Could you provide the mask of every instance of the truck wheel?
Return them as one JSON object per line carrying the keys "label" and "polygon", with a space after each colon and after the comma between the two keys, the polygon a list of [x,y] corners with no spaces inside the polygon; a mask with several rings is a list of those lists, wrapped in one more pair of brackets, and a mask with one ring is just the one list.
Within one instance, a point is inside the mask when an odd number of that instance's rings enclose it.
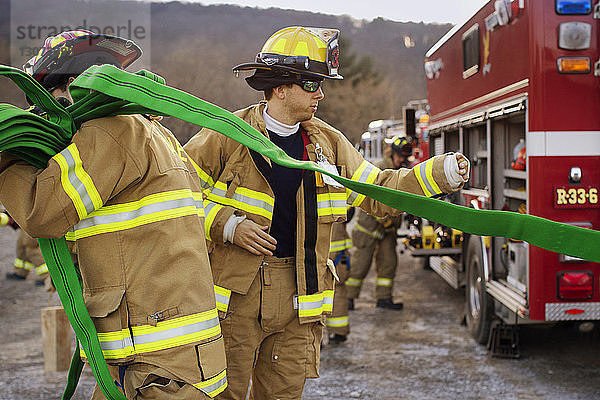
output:
{"label": "truck wheel", "polygon": [[468,244],[466,260],[466,323],[472,337],[480,344],[486,344],[488,340],[491,322],[493,317],[493,300],[487,292],[485,286],[485,279],[483,269],[483,252],[481,240],[479,236],[472,236]]}

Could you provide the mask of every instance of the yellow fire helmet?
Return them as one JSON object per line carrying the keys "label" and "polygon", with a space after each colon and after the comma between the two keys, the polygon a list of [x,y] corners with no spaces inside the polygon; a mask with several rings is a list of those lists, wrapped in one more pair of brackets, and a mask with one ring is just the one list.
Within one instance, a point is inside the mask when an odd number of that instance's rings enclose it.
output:
{"label": "yellow fire helmet", "polygon": [[338,74],[339,62],[339,47],[338,42],[339,30],[334,29],[292,26],[284,28],[273,34],[266,42],[253,63],[245,63],[235,66],[233,70],[236,75],[239,71],[254,70],[273,70],[285,71],[311,77],[319,78],[344,79]]}

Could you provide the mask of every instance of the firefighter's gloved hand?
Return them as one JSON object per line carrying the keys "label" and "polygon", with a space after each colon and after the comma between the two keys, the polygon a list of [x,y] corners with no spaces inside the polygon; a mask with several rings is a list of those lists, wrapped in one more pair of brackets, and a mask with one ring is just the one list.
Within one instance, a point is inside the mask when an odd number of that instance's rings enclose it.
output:
{"label": "firefighter's gloved hand", "polygon": [[265,255],[272,256],[276,247],[277,241],[268,232],[269,227],[256,224],[255,222],[248,219],[245,219],[236,227],[233,239],[233,243],[255,255]]}
{"label": "firefighter's gloved hand", "polygon": [[460,153],[452,153],[445,157],[444,162],[444,169],[445,175],[450,185],[453,189],[457,189],[463,184],[468,181],[469,177],[470,169],[470,162],[465,156]]}

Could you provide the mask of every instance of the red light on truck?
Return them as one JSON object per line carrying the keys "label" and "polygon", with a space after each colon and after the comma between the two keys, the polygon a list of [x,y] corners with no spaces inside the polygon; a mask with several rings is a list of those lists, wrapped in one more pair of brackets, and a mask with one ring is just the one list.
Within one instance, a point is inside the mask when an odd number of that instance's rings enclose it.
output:
{"label": "red light on truck", "polygon": [[575,315],[584,313],[585,311],[581,309],[568,309],[570,310],[565,310],[565,312],[566,314]]}
{"label": "red light on truck", "polygon": [[558,298],[562,300],[580,300],[591,299],[593,292],[593,274],[588,271],[579,271],[575,272],[559,272],[557,276]]}

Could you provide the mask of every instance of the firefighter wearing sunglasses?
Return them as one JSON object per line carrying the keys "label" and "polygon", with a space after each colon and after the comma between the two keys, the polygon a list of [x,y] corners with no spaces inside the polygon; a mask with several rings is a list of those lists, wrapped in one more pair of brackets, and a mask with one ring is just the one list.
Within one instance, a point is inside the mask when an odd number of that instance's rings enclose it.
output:
{"label": "firefighter wearing sunglasses", "polygon": [[[347,203],[378,216],[401,213],[347,189],[327,176],[310,171],[285,168],[269,161],[261,155],[214,131],[203,129],[186,144],[185,149],[197,164],[205,195],[206,234],[211,250],[211,262],[228,366],[228,387],[219,397],[223,399],[243,399],[250,387],[254,399],[301,399],[306,378],[318,378],[320,346],[325,316],[332,312],[335,267],[328,260],[332,223],[346,220]],[[233,67],[234,72],[255,70],[246,80],[250,87],[264,93],[264,101],[235,112],[293,158],[312,161],[347,178],[431,196],[457,190],[467,178],[466,168],[460,175],[456,155],[450,154],[434,157],[425,163],[426,168],[382,170],[364,160],[342,133],[314,116],[324,95],[321,84],[324,79],[343,79],[339,72],[338,30],[298,26],[280,29],[268,39],[254,61]],[[450,183],[444,172],[444,164],[454,165],[455,186]]]}

